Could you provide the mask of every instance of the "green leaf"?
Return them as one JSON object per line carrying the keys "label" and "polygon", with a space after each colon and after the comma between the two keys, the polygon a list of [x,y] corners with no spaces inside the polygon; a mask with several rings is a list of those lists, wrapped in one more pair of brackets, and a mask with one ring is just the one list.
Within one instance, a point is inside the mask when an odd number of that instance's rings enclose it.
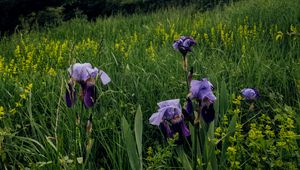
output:
{"label": "green leaf", "polygon": [[122,132],[124,140],[126,146],[126,150],[129,158],[129,162],[131,167],[131,169],[136,170],[140,169],[140,163],[135,143],[134,138],[132,134],[132,132],[127,121],[125,117],[123,115],[122,120],[121,126],[122,128]]}
{"label": "green leaf", "polygon": [[215,123],[214,121],[209,124],[208,135],[207,133],[208,139],[207,144],[209,145],[207,146],[208,152],[208,160],[210,160],[210,164],[212,169],[218,169],[216,156],[215,151],[215,149],[216,145],[214,141],[214,135]]}
{"label": "green leaf", "polygon": [[208,162],[207,169],[205,170],[213,170],[211,163],[212,162]]}
{"label": "green leaf", "polygon": [[47,142],[48,142],[53,149],[57,152],[57,148],[56,147],[53,143],[49,137],[46,137]]}
{"label": "green leaf", "polygon": [[182,164],[184,169],[188,170],[192,170],[192,166],[189,160],[182,147],[178,147],[180,148],[176,149],[177,153],[179,157],[179,160]]}
{"label": "green leaf", "polygon": [[142,113],[140,105],[139,105],[136,113],[135,120],[135,124],[134,128],[135,132],[135,136],[138,152],[138,153],[140,160],[140,167],[141,165],[140,169],[142,169],[142,140],[143,124]]}

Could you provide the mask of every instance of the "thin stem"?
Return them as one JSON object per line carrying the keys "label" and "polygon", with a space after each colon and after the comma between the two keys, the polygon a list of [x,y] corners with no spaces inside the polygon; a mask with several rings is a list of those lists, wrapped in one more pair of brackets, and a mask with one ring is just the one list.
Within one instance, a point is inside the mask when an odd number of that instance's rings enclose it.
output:
{"label": "thin stem", "polygon": [[198,132],[198,128],[199,130],[198,125],[195,125],[194,128],[194,132],[193,147],[193,169],[197,169],[197,138],[198,134],[197,136]]}

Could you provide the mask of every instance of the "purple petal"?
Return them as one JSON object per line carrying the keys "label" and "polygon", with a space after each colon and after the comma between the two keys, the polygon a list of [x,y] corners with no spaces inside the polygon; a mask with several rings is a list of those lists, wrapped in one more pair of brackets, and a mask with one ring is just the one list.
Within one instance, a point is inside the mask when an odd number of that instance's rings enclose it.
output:
{"label": "purple petal", "polygon": [[174,49],[176,50],[180,49],[179,48],[180,41],[174,41],[173,46]]}
{"label": "purple petal", "polygon": [[180,115],[181,113],[181,109],[180,100],[178,99],[174,99],[170,100],[164,101],[158,103],[159,108],[157,113],[152,114],[152,115],[149,119],[149,123],[153,125],[157,125],[157,126],[165,119],[170,120],[174,118],[176,114],[177,115]]}
{"label": "purple petal", "polygon": [[182,46],[187,47],[185,48],[189,48],[197,44],[196,43],[196,42],[193,38],[189,37],[185,39],[184,40]]}
{"label": "purple petal", "polygon": [[259,94],[257,90],[253,88],[245,88],[241,90],[242,95],[243,95],[246,100],[254,100],[258,98]]}
{"label": "purple petal", "polygon": [[194,111],[193,107],[193,104],[191,99],[189,98],[187,98],[186,112],[191,115],[193,114],[193,109]]}
{"label": "purple petal", "polygon": [[163,118],[164,112],[157,112],[153,114],[152,115],[149,119],[149,122],[150,124],[159,126],[162,121],[163,121]]}
{"label": "purple petal", "polygon": [[184,122],[184,120],[181,125],[181,129],[183,136],[187,137],[190,136],[190,132],[187,126]]}
{"label": "purple petal", "polygon": [[173,134],[167,122],[165,121],[163,122],[162,122],[159,126],[165,138],[169,138],[173,136]]}
{"label": "purple petal", "polygon": [[66,103],[68,107],[72,107],[76,100],[76,92],[74,88],[73,87],[73,82],[70,81],[68,84],[68,88],[66,90],[65,97]]}
{"label": "purple petal", "polygon": [[163,119],[165,119],[169,120],[173,119],[175,115],[180,115],[181,113],[181,107],[180,100],[178,99],[170,99],[172,100],[163,101],[158,103],[159,108],[158,112],[163,112]]}
{"label": "purple petal", "polygon": [[94,84],[88,84],[85,91],[84,96],[84,103],[87,108],[88,106],[88,108],[93,106],[95,101],[95,97],[96,89]]}
{"label": "purple petal", "polygon": [[208,105],[210,106],[206,106],[206,105],[202,107],[201,111],[201,115],[203,119],[206,123],[209,123],[213,121],[215,116],[215,111],[213,105],[213,104]]}
{"label": "purple petal", "polygon": [[192,80],[191,82],[191,86],[190,91],[192,95],[192,96],[190,97],[195,98],[202,100],[205,98],[208,98],[212,104],[216,99],[212,91],[213,87],[213,85],[205,78],[199,81],[197,80]]}
{"label": "purple petal", "polygon": [[181,99],[170,99],[172,100],[168,100],[157,103],[157,106],[158,104],[159,108],[170,107],[170,106],[179,108],[180,109],[181,109],[180,100]]}
{"label": "purple petal", "polygon": [[182,139],[184,137],[190,136],[190,132],[188,128],[184,122],[183,120],[175,124],[172,124],[171,129],[173,133],[173,134],[178,133],[179,135],[179,139]]}
{"label": "purple petal", "polygon": [[100,73],[99,77],[100,75],[100,79],[103,85],[104,85],[108,84],[111,80],[110,77],[103,71],[101,69],[99,75]]}
{"label": "purple petal", "polygon": [[173,117],[174,119],[176,115],[180,115],[181,113],[181,109],[180,109],[176,107],[171,107],[173,106],[165,108],[159,109],[160,112],[161,110],[165,113],[164,114],[163,118],[169,120],[173,119]]}
{"label": "purple petal", "polygon": [[92,68],[92,65],[90,63],[86,63],[80,64],[82,63],[78,63],[71,65],[68,70],[69,73],[71,77],[75,79],[77,81],[85,81],[90,78],[95,78],[98,73],[98,69],[95,67],[96,68]]}

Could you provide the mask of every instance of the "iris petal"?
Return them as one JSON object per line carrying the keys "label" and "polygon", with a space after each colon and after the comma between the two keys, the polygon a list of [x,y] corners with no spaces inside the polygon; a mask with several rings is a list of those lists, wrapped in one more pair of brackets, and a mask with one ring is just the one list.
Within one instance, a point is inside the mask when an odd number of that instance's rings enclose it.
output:
{"label": "iris petal", "polygon": [[187,137],[190,136],[190,132],[186,124],[182,121],[181,128],[181,129],[183,136]]}
{"label": "iris petal", "polygon": [[245,88],[241,90],[242,95],[243,95],[246,100],[255,100],[259,97],[259,93],[257,89],[253,88]]}
{"label": "iris petal", "polygon": [[160,102],[158,104],[159,107],[158,112],[152,114],[152,115],[149,120],[150,124],[154,125],[158,125],[165,119],[169,120],[173,118],[174,116],[182,114],[181,113],[181,109],[180,100],[178,99],[170,99],[172,100],[168,100]]}
{"label": "iris petal", "polygon": [[88,106],[88,108],[93,106],[95,102],[95,97],[96,89],[94,84],[88,84],[85,90],[84,97],[84,103],[87,108]]}
{"label": "iris petal", "polygon": [[96,78],[97,75],[99,71],[98,68],[94,67],[94,69],[90,63],[86,63],[80,64],[82,63],[77,63],[72,65],[71,65],[68,70],[69,73],[71,77],[75,79],[77,81],[85,81],[89,79],[90,78]]}
{"label": "iris petal", "polygon": [[65,97],[66,103],[68,107],[72,107],[76,100],[76,92],[74,88],[73,87],[73,82],[70,81],[68,84],[68,88],[66,90]]}
{"label": "iris petal", "polygon": [[108,84],[111,80],[110,77],[103,71],[101,69],[99,75],[100,73],[100,79],[103,85],[104,85]]}
{"label": "iris petal", "polygon": [[191,99],[189,98],[187,98],[186,112],[191,115],[193,114],[193,104]]}
{"label": "iris petal", "polygon": [[186,56],[187,52],[191,52],[192,51],[191,48],[192,46],[196,45],[196,41],[191,37],[187,36],[181,36],[179,40],[174,41],[173,46],[173,47],[175,50],[179,50],[182,54],[184,56]]}
{"label": "iris petal", "polygon": [[205,78],[201,80],[192,80],[191,82],[191,86],[190,91],[192,94],[192,98],[196,98],[202,100],[207,97],[210,101],[212,104],[216,99],[212,91],[213,87],[213,85]]}
{"label": "iris petal", "polygon": [[167,122],[165,121],[163,122],[159,125],[159,126],[165,138],[169,138],[173,136],[172,132]]}
{"label": "iris petal", "polygon": [[210,106],[206,106],[206,105],[202,107],[201,111],[201,115],[203,119],[206,123],[209,123],[213,121],[215,116],[215,111],[213,105],[213,104],[208,105]]}

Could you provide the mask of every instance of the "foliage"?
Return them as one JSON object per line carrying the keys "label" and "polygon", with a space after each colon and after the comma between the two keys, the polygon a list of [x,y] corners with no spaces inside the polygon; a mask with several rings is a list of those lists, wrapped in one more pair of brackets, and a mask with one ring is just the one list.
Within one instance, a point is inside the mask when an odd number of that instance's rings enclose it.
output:
{"label": "foliage", "polygon": [[[300,59],[299,14],[300,4],[295,0],[282,1],[278,0],[252,0],[233,3],[202,13],[194,6],[170,8],[153,13],[124,16],[120,14],[112,17],[99,18],[91,23],[84,18],[75,18],[56,27],[47,27],[42,30],[21,30],[10,36],[2,36],[0,43],[0,127],[0,169],[23,169],[27,168],[38,169],[128,169],[132,166],[130,152],[135,152],[138,159],[133,159],[146,169],[175,168],[224,169],[295,169],[299,168],[299,127],[300,85],[299,69]],[[148,124],[148,118],[156,109],[156,102],[179,97],[183,107],[186,94],[185,80],[182,71],[180,55],[172,49],[173,40],[178,39],[180,35],[192,35],[198,43],[189,57],[189,65],[194,66],[194,78],[208,77],[214,86],[217,99],[215,105],[216,119],[210,126],[197,129],[190,125],[191,134],[198,130],[201,135],[200,140],[195,139],[191,146],[176,146],[172,140],[165,144],[159,129]],[[83,111],[80,104],[71,109],[67,108],[63,98],[69,77],[66,70],[74,62],[89,62],[108,73],[113,81],[107,87],[101,86],[97,87],[98,97],[93,109]],[[239,97],[240,90],[246,87],[256,87],[262,96],[255,102],[248,102]],[[86,134],[84,128],[90,113],[94,113],[93,122],[92,140]],[[199,149],[194,157],[192,147]],[[77,117],[78,112],[81,116],[79,121]]]}

